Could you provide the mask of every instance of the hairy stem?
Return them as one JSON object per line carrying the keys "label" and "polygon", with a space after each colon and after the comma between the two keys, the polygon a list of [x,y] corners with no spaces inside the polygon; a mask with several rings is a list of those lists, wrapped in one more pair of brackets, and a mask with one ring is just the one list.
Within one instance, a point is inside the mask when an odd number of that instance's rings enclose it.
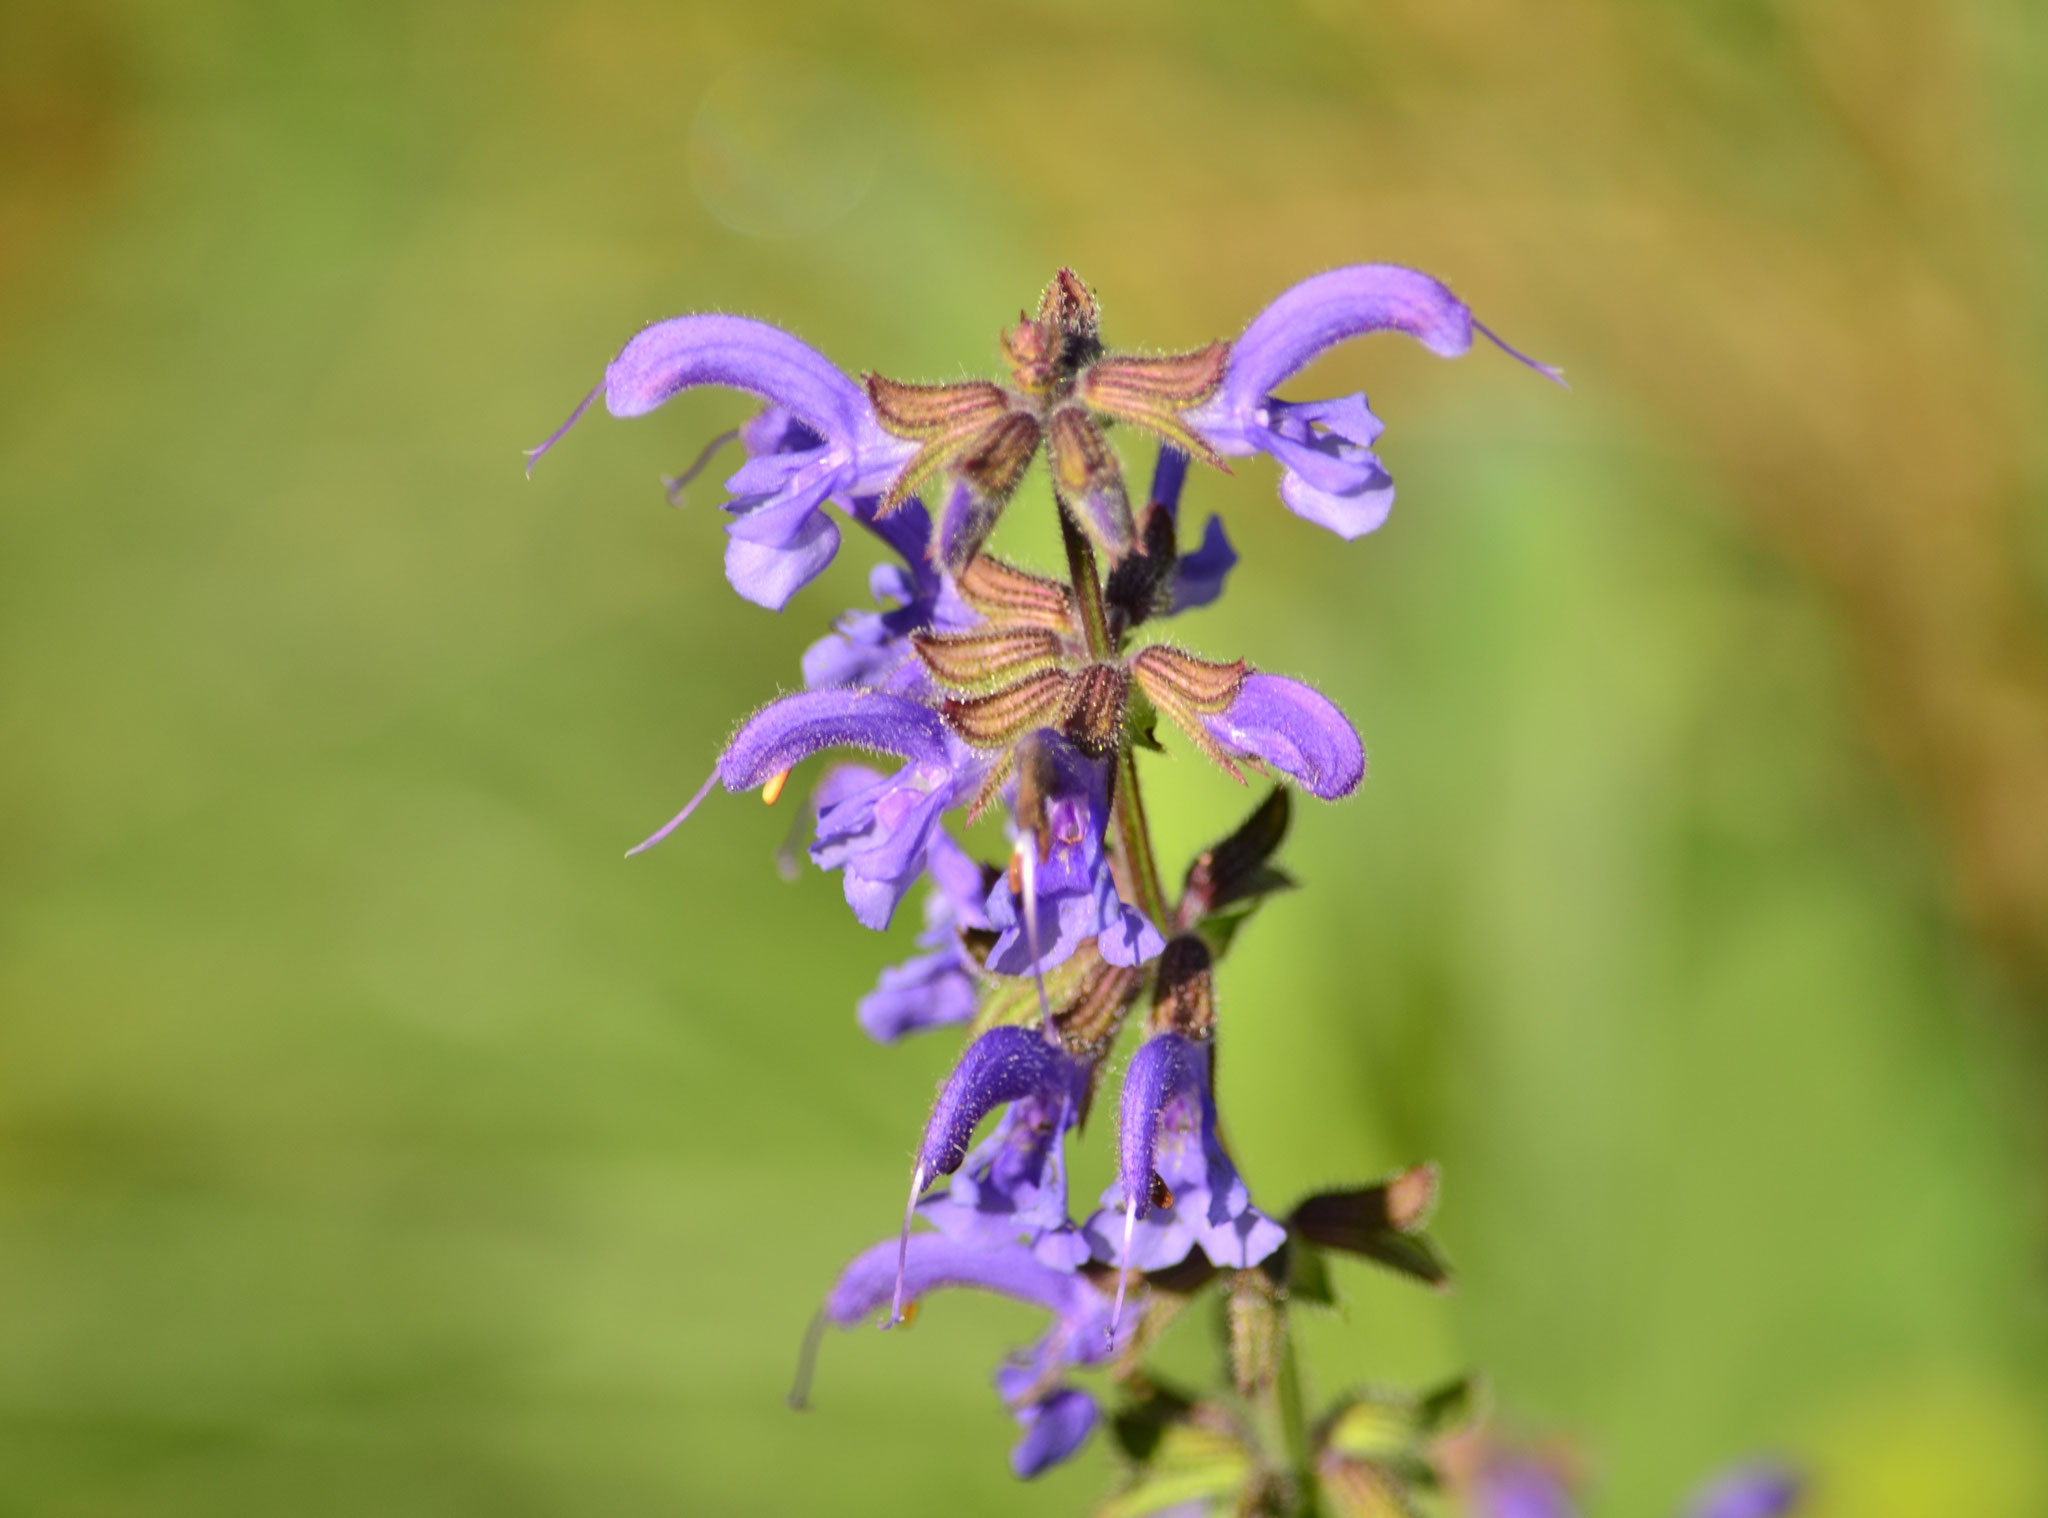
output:
{"label": "hairy stem", "polygon": [[1285,1456],[1294,1478],[1294,1512],[1304,1518],[1314,1518],[1318,1511],[1316,1477],[1303,1404],[1299,1369],[1292,1334],[1292,1327],[1283,1303],[1280,1356],[1274,1394]]}
{"label": "hairy stem", "polygon": [[[1119,746],[1113,801],[1113,818],[1118,846],[1128,868],[1141,910],[1165,933],[1172,928],[1144,808],[1134,753],[1127,742]],[[1063,503],[1059,515],[1073,591],[1090,656],[1101,663],[1115,660],[1119,652],[1112,640],[1099,570],[1092,545]]]}

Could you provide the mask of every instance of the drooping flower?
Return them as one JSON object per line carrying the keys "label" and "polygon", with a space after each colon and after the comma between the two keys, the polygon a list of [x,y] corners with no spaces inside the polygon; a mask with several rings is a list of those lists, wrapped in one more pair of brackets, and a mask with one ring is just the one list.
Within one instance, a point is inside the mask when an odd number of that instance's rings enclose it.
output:
{"label": "drooping flower", "polygon": [[[983,1033],[966,1047],[936,1100],[919,1147],[904,1220],[900,1260],[907,1259],[911,1226],[927,1184],[961,1170],[975,1126],[998,1106],[1027,1103],[1021,1152],[1011,1156],[1006,1145],[979,1150],[981,1175],[968,1177],[968,1196],[979,1202],[986,1190],[990,1213],[1024,1204],[1032,1210],[1029,1218],[993,1224],[954,1209],[941,1209],[949,1232],[971,1242],[999,1242],[1020,1229],[1032,1245],[1053,1238],[1046,1254],[1069,1270],[1079,1261],[1067,1259],[1064,1171],[1059,1149],[1076,1108],[1086,1099],[1089,1071],[1058,1042],[1051,1029],[998,1026]],[[888,1321],[898,1320],[905,1297],[899,1284]]]}
{"label": "drooping flower", "polygon": [[1103,1208],[1093,1215],[1084,1229],[1098,1259],[1128,1271],[1154,1271],[1180,1263],[1197,1244],[1215,1265],[1248,1268],[1269,1256],[1286,1238],[1283,1227],[1257,1208],[1218,1136],[1209,1043],[1180,1033],[1164,1031],[1148,1039],[1133,1057],[1123,1085],[1118,1137],[1119,1180],[1103,1193]]}
{"label": "drooping flower", "polygon": [[902,964],[884,969],[874,990],[860,1001],[856,1014],[863,1029],[878,1042],[889,1043],[911,1032],[968,1021],[976,1007],[976,968],[961,942],[960,930],[988,927],[983,903],[990,887],[983,870],[941,829],[933,834],[925,861],[932,884],[926,907],[926,926],[918,941],[921,952]]}
{"label": "drooping flower", "polygon": [[1040,1083],[1013,1099],[986,1139],[968,1155],[947,1188],[923,1198],[916,1210],[942,1233],[963,1243],[987,1248],[1018,1241],[1045,1263],[1062,1270],[1076,1270],[1089,1256],[1089,1246],[1069,1217],[1063,1152],[1065,1135],[1078,1124],[1092,1078],[1092,1064],[1057,1051],[1044,1065]]}
{"label": "drooping flower", "polygon": [[1040,728],[1016,744],[1018,845],[1011,873],[991,890],[987,903],[988,922],[1000,933],[988,956],[989,968],[1006,975],[1041,974],[1064,962],[1082,942],[1093,937],[1104,960],[1115,966],[1134,966],[1157,955],[1165,943],[1159,929],[1118,895],[1103,842],[1109,818],[1109,760],[1091,758],[1054,732]]}
{"label": "drooping flower", "polygon": [[[1061,1380],[1068,1370],[1103,1364],[1124,1346],[1109,1333],[1110,1305],[1086,1275],[1052,1268],[1020,1244],[983,1248],[933,1233],[911,1237],[899,1268],[903,1291],[911,1301],[937,1290],[958,1287],[988,1291],[1043,1308],[1054,1316],[1046,1335],[1004,1366],[995,1377],[998,1391],[1024,1431],[1010,1458],[1016,1475],[1029,1479],[1074,1454],[1100,1421],[1094,1398]],[[899,1277],[897,1242],[884,1240],[851,1261],[827,1294],[825,1319],[843,1328],[854,1326],[891,1300]]]}
{"label": "drooping flower", "polygon": [[1463,355],[1477,332],[1533,368],[1562,384],[1558,371],[1519,354],[1474,320],[1469,309],[1440,282],[1413,269],[1369,263],[1332,270],[1292,286],[1257,316],[1231,347],[1229,361],[1214,396],[1181,417],[1216,453],[1232,456],[1268,452],[1282,465],[1282,500],[1294,513],[1352,540],[1385,522],[1395,494],[1392,479],[1371,447],[1384,427],[1361,394],[1311,402],[1281,401],[1272,392],[1331,346],[1376,331],[1402,331],[1442,357]]}
{"label": "drooping flower", "polygon": [[623,418],[643,416],[684,390],[710,384],[750,392],[771,404],[741,431],[750,458],[726,483],[733,494],[725,572],[742,597],[777,610],[830,563],[839,544],[839,530],[822,508],[829,499],[845,504],[882,495],[916,449],[880,428],[864,391],[813,348],[778,328],[749,318],[701,313],[658,322],[637,333],[607,368],[603,380],[556,433],[528,455],[535,461],[558,441],[601,393],[611,414]]}

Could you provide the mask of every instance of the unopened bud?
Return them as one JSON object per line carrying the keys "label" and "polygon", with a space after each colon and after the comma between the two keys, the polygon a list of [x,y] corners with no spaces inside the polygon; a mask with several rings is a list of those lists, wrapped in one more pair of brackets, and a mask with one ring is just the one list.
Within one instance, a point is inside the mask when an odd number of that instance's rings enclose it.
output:
{"label": "unopened bud", "polygon": [[1179,908],[1179,922],[1189,926],[1235,902],[1292,885],[1292,880],[1269,863],[1288,833],[1292,805],[1288,790],[1277,785],[1235,831],[1198,855],[1187,874]]}
{"label": "unopened bud", "polygon": [[1202,939],[1194,934],[1184,934],[1168,942],[1158,962],[1154,1003],[1150,1026],[1153,1033],[1172,1032],[1201,1042],[1213,1036],[1216,1018],[1212,953]]}
{"label": "unopened bud", "polygon": [[1114,562],[1130,552],[1135,542],[1135,529],[1119,460],[1098,426],[1084,408],[1069,405],[1054,411],[1047,428],[1053,476],[1058,496],[1106,558]]}

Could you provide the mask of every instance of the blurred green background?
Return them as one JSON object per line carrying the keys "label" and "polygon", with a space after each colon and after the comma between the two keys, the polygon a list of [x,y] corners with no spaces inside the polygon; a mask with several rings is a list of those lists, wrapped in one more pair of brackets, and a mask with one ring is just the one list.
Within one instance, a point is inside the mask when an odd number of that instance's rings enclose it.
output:
{"label": "blurred green background", "polygon": [[[0,1514],[1074,1513],[1113,1480],[1103,1446],[1030,1488],[1007,1476],[1008,1424],[985,1378],[1034,1317],[1001,1303],[939,1299],[912,1334],[834,1336],[808,1416],[781,1407],[801,1328],[840,1260],[892,1228],[921,1111],[953,1041],[874,1049],[850,1007],[908,936],[864,934],[816,871],[785,885],[770,861],[789,814],[723,796],[649,858],[619,856],[688,794],[736,717],[794,681],[796,654],[865,589],[865,544],[777,618],[724,588],[715,485],[671,511],[657,482],[747,409],[732,395],[691,396],[636,424],[591,416],[527,483],[519,465],[644,320],[714,306],[772,317],[851,368],[938,379],[992,367],[995,331],[1065,261],[1098,287],[1113,341],[1166,348],[1228,334],[1291,281],[1339,261],[1403,260],[1445,276],[1498,331],[1570,371],[1569,397],[1487,350],[1450,365],[1389,337],[1326,359],[1297,393],[1370,389],[1403,498],[1385,531],[1347,547],[1285,514],[1264,460],[1195,483],[1192,512],[1221,511],[1246,560],[1227,600],[1177,630],[1199,650],[1313,678],[1355,715],[1375,764],[1357,800],[1302,815],[1290,862],[1308,886],[1257,921],[1224,973],[1224,1097],[1239,1158],[1267,1203],[1433,1156],[1447,1167],[1440,1233],[1463,1274],[1446,1299],[1355,1271],[1348,1312],[1307,1329],[1317,1388],[1488,1369],[1508,1428],[1576,1443],[1595,1514],[1657,1516],[1720,1462],[1774,1450],[1815,1472],[1817,1518],[2048,1513],[2048,651],[2048,15],[2029,0],[1402,0],[1232,4],[127,3],[4,3],[0,21]],[[1151,764],[1153,806],[1172,869],[1249,800],[1183,755]],[[1078,1185],[1107,1178],[1099,1124]]]}

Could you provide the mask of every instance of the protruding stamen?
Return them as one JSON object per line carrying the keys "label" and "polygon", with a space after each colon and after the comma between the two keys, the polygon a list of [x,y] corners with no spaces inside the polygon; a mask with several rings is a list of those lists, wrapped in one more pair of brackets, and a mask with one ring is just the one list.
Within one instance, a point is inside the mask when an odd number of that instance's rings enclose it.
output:
{"label": "protruding stamen", "polygon": [[734,428],[714,436],[704,446],[694,461],[681,474],[663,477],[662,482],[667,500],[671,506],[680,507],[686,503],[685,490],[703,471],[724,446],[739,439],[740,429]]}
{"label": "protruding stamen", "polygon": [[1038,894],[1036,888],[1036,874],[1039,852],[1034,834],[1028,830],[1018,838],[1013,853],[1013,867],[1016,878],[1015,888],[1022,905],[1027,949],[1032,959],[1032,971],[1044,1025],[1049,1031],[1052,1027],[1052,1017],[1043,974],[1038,923]]}
{"label": "protruding stamen", "polygon": [[536,463],[576,424],[606,387],[602,382],[589,392],[575,408],[566,421],[553,432],[540,446],[523,451],[527,461],[526,474],[529,479]]}
{"label": "protruding stamen", "polygon": [[828,1319],[826,1311],[821,1308],[812,1318],[805,1332],[801,1346],[795,1378],[786,1399],[786,1404],[792,1411],[803,1411],[807,1409],[815,1372],[817,1358]]}
{"label": "protruding stamen", "polygon": [[626,857],[634,857],[661,842],[685,822],[709,793],[719,778],[719,770],[715,765],[713,770],[699,789],[683,809],[653,834],[628,851]]}
{"label": "protruding stamen", "polygon": [[1565,389],[1571,388],[1559,368],[1539,361],[1508,344],[1495,333],[1475,319],[1472,323],[1473,328],[1506,353]]}
{"label": "protruding stamen", "polygon": [[907,1262],[908,1243],[918,1200],[927,1179],[926,1167],[921,1162],[915,1169],[905,1212],[900,1240],[896,1277],[889,1316],[880,1326],[886,1329],[904,1321],[904,1285]]}
{"label": "protruding stamen", "polygon": [[788,767],[770,777],[760,790],[764,804],[772,807],[780,797],[792,772]]}
{"label": "protruding stamen", "polygon": [[1139,1204],[1137,1195],[1133,1192],[1127,1198],[1123,1241],[1117,1288],[1113,1306],[1112,1317],[1108,1332],[1110,1341],[1114,1343],[1124,1304],[1128,1284],[1136,1218]]}

